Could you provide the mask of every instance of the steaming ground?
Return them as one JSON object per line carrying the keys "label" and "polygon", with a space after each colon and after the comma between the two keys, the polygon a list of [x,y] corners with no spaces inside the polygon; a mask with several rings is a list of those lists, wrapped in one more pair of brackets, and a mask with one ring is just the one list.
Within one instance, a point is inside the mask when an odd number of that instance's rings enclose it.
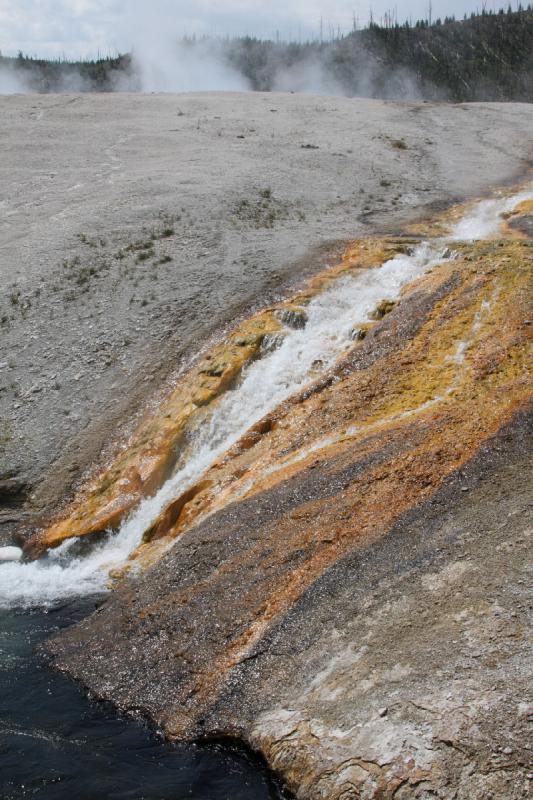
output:
{"label": "steaming ground", "polygon": [[498,104],[447,106],[276,94],[112,95],[13,96],[0,98],[3,153],[0,190],[0,511],[0,538],[8,539],[11,529],[60,497],[116,435],[118,424],[131,415],[221,326],[253,305],[278,295],[304,274],[327,263],[346,239],[380,230],[391,230],[443,203],[474,195],[524,172],[530,150],[533,109],[528,105]]}

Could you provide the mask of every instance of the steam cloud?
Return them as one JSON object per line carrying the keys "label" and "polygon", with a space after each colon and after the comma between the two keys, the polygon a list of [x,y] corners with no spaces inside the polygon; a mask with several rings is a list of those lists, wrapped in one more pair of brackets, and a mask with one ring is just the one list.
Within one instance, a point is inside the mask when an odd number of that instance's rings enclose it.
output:
{"label": "steam cloud", "polygon": [[0,95],[9,95],[21,93],[26,93],[29,91],[29,87],[24,80],[22,76],[17,73],[15,69],[8,67],[0,67]]}
{"label": "steam cloud", "polygon": [[147,92],[238,91],[245,91],[250,88],[245,78],[225,63],[217,42],[179,43],[169,41],[164,43],[150,39],[136,44],[133,50],[133,64],[139,78],[141,90]]}
{"label": "steam cloud", "polygon": [[[184,39],[178,27],[179,20],[168,14],[158,14],[142,0],[130,0],[115,22],[123,40],[132,42],[131,72],[117,70],[108,74],[107,88],[117,91],[173,92],[218,91],[250,91],[255,88],[238,67],[244,70],[247,56],[241,40]],[[420,99],[416,79],[405,70],[392,70],[379,63],[368,54],[361,52],[360,67],[347,81],[337,74],[328,50],[312,45],[299,53],[297,58],[288,57],[285,45],[268,48],[259,88],[327,95],[357,95],[399,99]],[[40,85],[36,70],[32,75],[31,64],[19,70],[14,63],[0,66],[0,94],[46,90],[46,86]],[[95,88],[73,67],[65,64],[53,86],[53,91],[68,92],[84,92]],[[239,62],[238,52],[245,56]],[[261,74],[256,64],[254,69]]]}
{"label": "steam cloud", "polygon": [[184,41],[178,17],[162,11],[156,14],[152,4],[147,6],[145,0],[130,0],[118,24],[132,43],[133,64],[139,88],[147,92],[237,91],[245,91],[250,88],[246,80],[236,69],[232,69],[225,61],[221,51],[222,44],[216,40]]}

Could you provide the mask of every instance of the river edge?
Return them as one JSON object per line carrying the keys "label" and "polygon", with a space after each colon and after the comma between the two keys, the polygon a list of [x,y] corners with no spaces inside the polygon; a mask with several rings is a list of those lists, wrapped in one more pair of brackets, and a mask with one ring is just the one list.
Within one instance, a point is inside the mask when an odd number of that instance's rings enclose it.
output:
{"label": "river edge", "polygon": [[[261,743],[259,744],[259,748],[267,748],[271,745],[267,744],[264,744],[263,740],[264,738],[264,733],[259,735],[262,736]],[[504,754],[503,752],[508,745],[504,745],[503,742],[501,745],[497,745],[500,747],[500,756],[505,756],[505,752]],[[507,621],[512,623],[512,618],[511,613],[513,612],[509,612],[509,618]],[[516,509],[515,508],[511,508],[509,512],[509,513],[513,513]],[[294,755],[294,752],[291,752],[290,758],[291,756],[291,759]],[[279,772],[284,772],[283,768],[281,768]],[[216,730],[216,725],[215,727],[213,722],[213,729]],[[359,765],[355,765],[357,766],[361,769],[362,767]],[[270,755],[271,760],[273,761],[272,755]],[[501,787],[500,786],[500,791],[504,791]],[[509,791],[508,788],[505,788],[505,791]],[[445,578],[444,578],[446,581],[446,577],[447,573],[445,573]],[[401,791],[398,796],[402,796]],[[504,796],[506,797],[508,796],[504,794],[500,796]],[[255,656],[254,657],[254,661],[257,660]],[[384,706],[380,708],[386,708],[388,707]],[[384,716],[387,716],[389,712],[387,710],[387,714]],[[260,659],[260,656],[256,657]],[[257,743],[254,745],[257,746]],[[461,497],[461,495],[458,496]],[[465,609],[462,610],[465,611]],[[459,570],[460,572],[460,567]],[[278,723],[279,725],[279,720]]]}
{"label": "river edge", "polygon": [[196,747],[185,746],[169,747],[158,732],[137,714],[120,715],[113,705],[100,702],[88,695],[79,684],[49,668],[47,661],[38,651],[42,641],[59,630],[82,621],[104,598],[92,597],[65,603],[45,611],[0,611],[1,690],[0,733],[0,792],[4,800],[20,800],[29,796],[52,800],[75,796],[81,799],[137,797],[173,800],[179,792],[200,800],[257,800],[285,800],[288,796],[269,773],[263,760],[237,742],[205,743]]}
{"label": "river edge", "polygon": [[[211,731],[198,739],[240,740],[264,757],[287,791],[297,797],[345,797],[352,785],[384,793],[383,797],[424,798],[426,789],[439,790],[442,798],[463,797],[469,800],[485,800],[489,791],[502,800],[521,800],[527,798],[527,724],[533,709],[528,683],[531,667],[527,644],[527,609],[531,601],[527,572],[531,530],[527,528],[527,506],[531,485],[528,476],[532,413],[517,418],[460,471],[451,477],[438,495],[400,521],[379,546],[361,552],[332,569],[270,635],[270,646],[293,663],[290,672],[276,676],[267,647],[259,648],[253,658],[240,665],[234,680],[201,724]],[[305,695],[299,695],[320,659],[321,631],[328,630],[328,619],[333,635],[342,618],[363,645],[363,652],[376,650],[369,663],[366,655],[360,667],[360,691],[353,685],[356,717],[362,730],[361,757],[349,758],[348,773],[331,771],[331,761],[347,761],[343,741],[324,741],[316,749],[321,724],[306,722]],[[326,696],[344,686],[360,656],[349,645],[351,633],[339,643],[326,632],[327,644],[336,659],[335,674],[323,677]],[[85,691],[95,689],[94,675],[62,665],[62,639],[42,645],[47,664],[74,677]],[[434,771],[411,772],[408,755],[420,752],[439,756]],[[350,597],[354,571],[359,575],[356,596]],[[316,633],[312,636],[304,620],[314,618]],[[463,629],[468,637],[468,645],[456,646]],[[401,756],[407,759],[407,773],[398,770]],[[374,688],[370,697],[365,682],[370,674]],[[317,602],[328,607],[316,618]],[[274,715],[266,710],[276,702],[280,704]],[[263,695],[276,700],[264,705]],[[97,694],[106,696],[100,685]]]}
{"label": "river edge", "polygon": [[[158,719],[170,737],[226,735],[240,735],[247,741],[253,741],[256,747],[266,754],[270,763],[284,775],[285,780],[303,797],[321,797],[324,791],[330,792],[326,796],[344,796],[349,784],[364,786],[370,791],[385,791],[387,797],[405,785],[405,791],[418,787],[411,796],[422,796],[426,786],[437,788],[443,798],[446,794],[447,779],[458,767],[448,763],[442,753],[429,757],[428,752],[436,749],[435,744],[443,734],[432,725],[430,727],[433,744],[431,748],[427,735],[428,720],[422,722],[405,716],[406,708],[414,701],[397,701],[401,711],[399,718],[394,718],[389,704],[374,708],[376,698],[373,699],[371,712],[378,715],[360,723],[368,735],[372,729],[378,740],[362,742],[368,753],[351,758],[350,777],[346,776],[344,735],[331,732],[332,713],[337,723],[348,713],[342,702],[340,705],[321,703],[320,693],[333,697],[348,690],[343,687],[343,670],[350,676],[358,660],[366,658],[364,647],[353,662],[353,643],[348,644],[347,653],[339,650],[339,643],[334,644],[337,654],[330,664],[336,664],[333,675],[332,668],[326,666],[316,674],[317,665],[311,665],[311,675],[306,675],[309,682],[306,688],[301,686],[302,676],[305,674],[305,665],[315,637],[325,630],[326,637],[329,625],[324,628],[322,619],[317,630],[315,620],[317,609],[320,615],[330,612],[334,597],[340,592],[338,610],[347,605],[343,612],[356,613],[357,604],[362,601],[345,595],[343,582],[332,581],[326,591],[327,606],[324,608],[324,582],[328,583],[331,572],[339,573],[339,558],[332,570],[326,569],[301,598],[295,600],[293,608],[282,610],[281,618],[258,642],[251,644],[237,664],[230,662],[230,689],[222,688],[221,696],[214,702],[205,695],[205,687],[198,683],[188,697],[185,694],[169,715],[156,709],[161,701],[166,696],[169,678],[173,684],[176,679],[171,670],[178,668],[179,656],[175,664],[165,664],[168,656],[166,643],[171,629],[175,638],[176,610],[170,608],[180,595],[180,583],[186,588],[187,578],[183,578],[192,570],[198,580],[199,571],[208,571],[219,563],[225,567],[235,559],[238,566],[241,553],[250,547],[242,537],[250,530],[251,514],[255,515],[256,525],[265,526],[266,538],[276,532],[268,523],[268,515],[276,508],[276,513],[285,513],[283,508],[288,501],[292,529],[298,530],[300,518],[310,518],[303,509],[291,514],[291,494],[303,492],[305,509],[305,496],[318,478],[319,485],[325,468],[334,486],[341,478],[336,490],[347,489],[354,477],[360,474],[360,468],[368,470],[373,462],[363,459],[347,469],[346,454],[349,452],[330,454],[331,462],[320,460],[312,466],[320,468],[312,473],[305,472],[296,482],[287,480],[287,490],[282,481],[256,496],[252,504],[243,501],[203,523],[190,536],[185,535],[164,560],[145,576],[125,587],[111,598],[106,609],[101,609],[96,618],[49,646],[54,650],[57,665],[82,677],[85,682],[88,678],[91,686],[99,686],[98,692],[108,692],[115,701],[127,708],[134,696],[136,704],[142,703],[148,712]],[[424,563],[424,541],[406,543],[408,550],[414,547],[414,552],[418,554],[415,562],[416,581],[422,583],[422,595],[435,591],[440,595],[446,594],[449,584],[456,602],[451,615],[447,602],[444,607],[445,619],[439,623],[440,627],[468,620],[466,651],[470,650],[472,638],[475,638],[478,651],[474,658],[490,657],[492,651],[483,652],[485,629],[490,630],[489,641],[503,636],[501,657],[495,664],[483,664],[483,670],[477,670],[475,683],[468,681],[448,684],[449,697],[433,698],[432,703],[439,706],[439,717],[446,718],[446,725],[452,724],[455,703],[465,702],[470,694],[470,705],[483,707],[491,701],[486,692],[494,691],[487,686],[487,680],[495,677],[494,666],[503,668],[503,676],[505,682],[505,661],[510,656],[506,640],[509,620],[502,626],[498,618],[517,613],[505,608],[505,598],[501,597],[501,588],[507,580],[502,574],[502,564],[498,556],[494,565],[486,557],[482,564],[474,554],[481,549],[479,535],[486,537],[489,532],[497,541],[502,525],[498,525],[498,513],[508,516],[513,522],[503,523],[507,533],[517,543],[510,546],[518,551],[524,550],[521,496],[523,496],[523,481],[516,479],[524,475],[523,455],[526,452],[524,419],[519,415],[514,421],[502,425],[500,420],[485,444],[481,441],[481,456],[463,461],[444,485],[429,501],[429,508],[433,502],[440,510],[436,531],[450,539],[454,563],[444,563],[441,576],[433,571],[439,563],[439,547],[430,552],[430,561]],[[423,292],[418,299],[415,292],[410,302],[404,299],[397,311],[388,318],[384,329],[377,329],[381,338],[387,329],[390,333],[405,328],[405,320],[416,320],[413,332],[416,334],[428,310],[441,304],[441,320],[438,315],[431,324],[437,323],[437,341],[450,338],[442,319],[449,320],[473,303],[466,274],[459,283],[450,280],[441,281],[441,293],[430,293],[426,301]],[[499,750],[507,757],[517,753],[511,760],[513,762],[514,778],[509,776],[499,765],[494,768],[490,780],[498,788],[502,797],[523,797],[523,788],[510,793],[510,787],[523,787],[521,767],[523,757],[518,744],[521,734],[514,731],[512,723],[506,722],[506,734],[515,742],[516,750],[505,744],[487,754],[481,742],[477,743],[470,762],[462,767],[462,774],[455,779],[464,782],[465,797],[477,797],[477,769],[483,774],[485,768],[482,762],[499,758]],[[418,648],[410,652],[411,664],[392,664],[389,670],[385,670],[381,688],[394,696],[395,693],[409,691],[410,680],[405,687],[403,680],[409,673],[417,673],[417,692],[434,693],[432,677],[424,674],[425,664],[417,661],[421,655]],[[499,284],[499,278],[494,278],[495,268],[509,261],[512,256],[492,242],[479,248],[479,258],[489,258],[484,267],[487,287],[495,281]],[[355,575],[359,581],[368,572],[372,576],[375,570],[376,547],[367,550],[363,545],[355,548]],[[407,735],[411,743],[406,750],[397,750],[396,757],[383,763],[383,754],[375,760],[370,757],[368,748],[380,748],[379,740],[384,736],[390,748],[395,740],[394,748],[400,743],[393,738]],[[193,624],[199,629],[196,635],[193,633],[194,650],[188,649],[186,661],[209,655],[212,658],[212,651],[201,654],[205,644],[200,629],[209,624],[205,609],[194,608],[198,619]],[[131,658],[128,655],[131,642],[143,643],[142,650],[148,646],[150,653],[143,669],[148,668],[154,678],[150,685],[137,686],[134,678],[140,664],[145,662],[145,655]],[[420,509],[415,508],[411,516],[402,516],[385,538],[393,537],[398,527],[398,535],[411,524],[426,526],[431,517],[427,504]],[[509,687],[504,683],[501,691],[507,692],[505,703],[518,709],[516,725],[520,726],[525,712],[519,710],[525,705],[522,686],[514,670],[515,685],[509,694]],[[460,663],[465,654],[463,645],[458,653],[460,661],[454,664],[455,654],[438,648],[436,642],[431,645],[435,653],[442,659],[439,666],[446,671],[456,672],[473,668]],[[127,648],[126,651],[120,643],[111,657],[111,664],[102,664],[98,637],[111,633],[115,643],[118,637]],[[389,582],[397,579],[397,561],[391,557],[396,552],[389,548],[384,579]],[[511,657],[520,661],[520,676],[523,676],[522,654],[523,632],[512,625],[518,649]],[[95,672],[85,662],[76,666],[79,657],[75,654],[80,646],[85,651],[88,643]],[[190,672],[203,675],[208,687],[210,686],[210,672],[216,673],[216,661],[213,669],[199,663]],[[293,661],[301,663],[294,676],[292,690],[286,689],[288,666]],[[480,369],[480,355],[489,365],[495,354],[468,354],[469,363],[477,363],[476,371]],[[407,432],[416,448],[416,436],[424,436],[424,425],[407,427]],[[518,328],[529,325],[527,321],[522,324],[522,294],[517,295],[514,311],[518,314]],[[457,542],[454,529],[462,530],[466,526],[475,528],[475,536],[469,531],[465,541]],[[334,642],[324,648],[324,641],[314,654],[318,664],[324,661],[324,652],[329,654]],[[499,723],[489,717],[481,726],[494,736]],[[473,747],[467,743],[474,734],[474,728],[456,732],[459,736],[468,737],[459,750]],[[480,326],[478,312],[471,311],[468,324],[477,333]],[[515,323],[508,319],[509,331],[504,331],[498,322],[498,329],[504,340],[506,335],[512,340]],[[336,622],[337,635],[350,641],[351,634],[346,634],[345,626],[350,624],[345,616],[340,631]],[[473,569],[480,584],[474,588],[479,592],[477,597],[472,597],[472,587],[469,585]],[[282,686],[276,661],[287,659]],[[147,644],[156,631],[166,633],[161,643]],[[298,643],[298,636],[308,640],[304,647],[305,661],[302,662]],[[510,475],[511,491],[502,495],[497,490],[503,481],[508,484]],[[506,566],[522,569],[522,553],[517,560],[508,560]],[[218,609],[216,619],[225,626],[229,622],[225,617],[227,612]],[[412,606],[419,594],[416,589],[405,593]],[[463,604],[470,594],[470,601],[478,604],[472,620],[472,608]],[[493,713],[500,714],[502,697],[495,698]],[[448,296],[452,299],[450,310],[443,312],[442,302]],[[474,281],[473,286],[480,282],[476,267],[469,266]],[[350,711],[349,720],[353,724],[361,710],[356,708]],[[336,770],[326,769],[326,764],[343,759]],[[273,687],[281,705],[272,709]],[[483,798],[490,784],[484,781],[479,790]],[[523,582],[515,576],[508,581],[515,588]],[[440,440],[439,448],[431,457],[441,456],[444,440]],[[514,271],[507,266],[504,269],[511,280],[514,280]],[[118,684],[112,674],[114,670],[120,670],[121,676]],[[455,348],[462,341],[455,335],[451,341]],[[343,494],[338,495],[339,511],[343,509]],[[226,585],[226,602],[231,602],[228,593],[233,582]],[[195,720],[191,731],[188,727],[187,715]],[[491,305],[484,299],[479,307],[481,311]],[[203,599],[208,608],[210,595],[209,588]],[[379,636],[379,630],[369,630],[367,636]],[[472,255],[465,256],[465,268],[472,261]],[[491,585],[490,596],[484,595],[484,587]],[[459,313],[458,330],[465,330]],[[421,599],[422,607],[427,607],[428,599],[425,596]],[[330,726],[329,732],[318,733],[326,724]],[[156,670],[150,659],[154,657],[159,661]],[[350,686],[351,691],[364,693],[365,690]],[[381,594],[375,599],[378,605],[384,603]],[[431,424],[437,427],[436,420],[426,420],[425,425]],[[413,553],[410,551],[408,564],[412,568]],[[399,605],[400,620],[406,605]],[[418,709],[426,707],[417,700],[414,704]],[[472,778],[471,769],[474,760],[476,775]],[[415,759],[415,766],[409,764],[408,756]],[[527,259],[527,246],[517,248],[523,251]],[[480,488],[481,496],[476,499],[475,490]],[[373,674],[370,665],[363,674]],[[480,296],[495,297],[490,291]],[[475,718],[475,726],[481,725],[479,717]],[[410,624],[401,623],[400,628],[410,627]],[[336,394],[341,393],[339,401],[342,404],[342,393],[338,388]],[[310,696],[315,695],[309,711]],[[180,625],[185,623],[179,612]],[[518,400],[519,411],[524,400]],[[409,617],[413,610],[407,605]],[[433,604],[440,606],[441,598]],[[320,682],[324,680],[326,686],[320,687]],[[501,545],[495,545],[495,549],[500,551]],[[287,532],[282,523],[280,530]],[[376,656],[368,655],[372,662]],[[459,597],[455,594],[460,586]],[[376,649],[382,659],[383,653]],[[350,733],[353,742],[353,727]],[[360,567],[365,565],[361,575]],[[298,688],[304,693],[298,695]],[[332,466],[338,461],[339,467]],[[420,475],[416,482],[420,485]],[[474,540],[473,548],[469,541]],[[483,370],[479,374],[483,378]]]}

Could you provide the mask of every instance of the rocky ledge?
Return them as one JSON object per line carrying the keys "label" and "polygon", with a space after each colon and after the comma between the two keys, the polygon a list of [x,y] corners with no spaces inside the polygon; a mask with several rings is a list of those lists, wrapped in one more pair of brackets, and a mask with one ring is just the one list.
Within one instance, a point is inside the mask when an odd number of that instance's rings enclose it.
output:
{"label": "rocky ledge", "polygon": [[[131,559],[141,573],[124,581],[92,616],[45,645],[55,665],[122,709],[147,716],[171,738],[239,737],[262,754],[296,796],[305,800],[363,798],[432,798],[473,800],[527,797],[531,786],[526,727],[533,711],[527,681],[531,671],[527,636],[528,446],[531,394],[526,364],[531,327],[526,297],[533,253],[522,222],[531,211],[526,205],[499,239],[457,245],[456,257],[443,262],[405,291],[395,305],[382,306],[331,371],[282,404],[213,465],[193,492],[165,510]],[[369,246],[383,255],[413,244],[407,237],[356,244],[339,269],[359,269]],[[290,310],[305,307],[305,293],[290,300]],[[50,544],[50,528],[31,543]]]}

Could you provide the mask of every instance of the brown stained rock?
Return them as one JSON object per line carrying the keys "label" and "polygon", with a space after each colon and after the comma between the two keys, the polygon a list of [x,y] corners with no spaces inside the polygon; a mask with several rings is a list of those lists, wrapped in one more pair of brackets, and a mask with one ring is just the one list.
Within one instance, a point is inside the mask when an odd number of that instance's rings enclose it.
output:
{"label": "brown stained rock", "polygon": [[[322,576],[261,643],[255,659],[241,664],[205,725],[212,728],[228,718],[283,776],[299,798],[379,797],[426,798],[528,798],[527,772],[530,651],[527,628],[527,551],[531,544],[525,513],[530,488],[525,473],[531,439],[530,419],[520,415],[470,462],[464,473],[453,476],[431,499],[406,514],[380,543],[363,552],[354,552]],[[460,492],[465,480],[470,484],[468,496]],[[283,675],[275,663],[283,662]]]}
{"label": "brown stained rock", "polygon": [[297,329],[304,329],[308,318],[305,309],[296,305],[292,304],[277,310],[274,313],[277,319],[284,325],[290,328]]}
{"label": "brown stained rock", "polygon": [[[505,584],[505,573],[491,572],[491,589],[485,592],[479,576],[489,565],[483,538],[488,529],[493,543],[501,540],[515,510],[511,492],[504,494],[500,526],[496,488],[508,462],[513,471],[513,492],[523,478],[524,429],[521,414],[531,394],[526,371],[529,244],[517,241],[504,244],[485,242],[462,248],[462,258],[442,266],[404,295],[400,303],[312,389],[283,404],[214,465],[192,496],[158,522],[163,538],[138,550],[139,563],[157,564],[113,594],[97,613],[47,645],[57,665],[121,708],[140,708],[173,738],[237,734],[259,749],[300,798],[423,797],[426,789],[451,800],[458,785],[465,797],[482,797],[488,785],[510,798],[507,776],[484,778],[491,755],[479,741],[500,724],[519,732],[521,724],[507,721],[501,694],[491,695],[489,674],[504,674],[509,626],[484,628],[478,620]],[[441,563],[440,549],[472,527],[475,542]],[[464,619],[473,620],[470,636],[449,646],[450,631]],[[483,663],[470,660],[470,637],[480,641]],[[522,632],[517,628],[512,658],[522,659]],[[482,676],[470,683],[469,668],[486,662]],[[523,769],[515,758],[511,780],[522,781]],[[435,682],[437,652],[445,673]],[[450,596],[454,615],[439,604]],[[170,550],[161,544],[179,537]],[[466,719],[456,705],[470,709]],[[392,591],[397,605],[387,606]]]}
{"label": "brown stained rock", "polygon": [[518,235],[525,239],[529,239],[533,238],[533,200],[526,200],[521,203],[511,212],[505,215],[507,222],[507,233],[510,235]]}
{"label": "brown stained rock", "polygon": [[380,320],[385,316],[392,311],[395,305],[395,301],[387,300],[382,300],[371,314],[371,318],[375,320]]}
{"label": "brown stained rock", "polygon": [[399,240],[363,239],[348,248],[339,264],[312,278],[302,291],[276,308],[260,312],[240,325],[185,375],[162,406],[141,423],[128,444],[112,464],[80,491],[68,508],[52,524],[33,532],[23,543],[26,557],[35,558],[69,538],[80,537],[117,528],[125,517],[143,498],[152,494],[162,485],[174,467],[186,436],[201,422],[222,393],[234,384],[246,364],[263,353],[263,341],[267,340],[266,350],[275,345],[275,337],[282,335],[282,325],[301,327],[305,325],[306,313],[302,307],[310,297],[350,270],[374,267],[401,250],[404,245]]}
{"label": "brown stained rock", "polygon": [[358,325],[351,330],[350,337],[353,341],[363,341],[371,328],[372,325],[366,324],[364,325]]}
{"label": "brown stained rock", "polygon": [[158,410],[141,423],[125,450],[121,452],[115,462],[81,491],[59,521],[34,533],[24,544],[25,555],[34,559],[69,538],[80,537],[117,527],[125,516],[145,497],[153,494],[168,477],[176,463],[185,434],[204,417],[212,403],[234,383],[245,365],[259,354],[263,336],[279,331],[280,325],[269,311],[258,314],[245,322],[225,341],[219,345],[185,375],[176,388]]}
{"label": "brown stained rock", "polygon": [[[213,694],[213,680],[220,681],[220,654],[229,638],[239,637],[244,621],[269,610],[259,603],[257,582],[276,582],[283,574],[290,577],[306,557],[297,551],[276,564],[266,556],[259,571],[252,566],[271,539],[280,503],[286,510],[302,499],[299,490],[317,493],[340,490],[339,472],[330,473],[292,485],[225,513],[183,538],[165,560],[140,580],[116,594],[97,614],[48,645],[56,664],[123,708],[136,706],[162,725],[169,735],[237,735],[262,752],[271,766],[301,798],[385,797],[426,798],[429,791],[447,800],[456,796],[481,800],[494,790],[499,798],[524,798],[528,680],[521,588],[525,574],[527,484],[525,466],[528,445],[526,419],[518,417],[466,466],[462,475],[453,474],[431,498],[402,515],[387,535],[373,544],[361,541],[308,586],[284,613],[274,614],[262,637],[227,664],[224,684]],[[352,480],[364,474],[371,464],[363,460],[348,471]],[[271,526],[254,526],[253,519],[263,520],[273,514]],[[502,754],[512,740],[514,755]],[[467,479],[468,497],[459,490]]]}
{"label": "brown stained rock", "polygon": [[167,506],[165,510],[154,524],[150,528],[146,530],[143,536],[143,543],[145,544],[158,539],[167,534],[169,530],[180,523],[183,524],[183,519],[186,515],[187,507],[194,499],[212,485],[210,481],[201,481],[184,492],[175,500]]}
{"label": "brown stained rock", "polygon": [[55,665],[121,708],[141,710],[172,738],[240,737],[262,753],[299,799],[308,800],[363,798],[521,799],[527,796],[526,710],[528,706],[527,584],[526,580],[529,422],[531,415],[529,292],[531,244],[518,238],[458,245],[458,258],[440,266],[404,292],[401,299],[327,374],[269,414],[205,472],[198,484],[167,507],[131,561],[146,570],[123,584],[95,614],[45,645]]}
{"label": "brown stained rock", "polygon": [[[514,243],[507,251],[509,269],[496,279],[491,270],[493,251],[500,253],[501,247],[475,245],[480,259],[462,263],[458,261],[445,265],[422,282],[403,301],[408,308],[398,307],[387,319],[370,329],[367,339],[340,361],[332,376],[321,378],[299,398],[291,398],[252,430],[209,471],[211,487],[199,496],[189,515],[169,533],[176,536],[213,510],[241,497],[243,488],[252,481],[254,493],[302,467],[320,453],[315,451],[317,438],[324,437],[326,444],[352,443],[376,430],[398,422],[404,414],[408,423],[412,414],[418,415],[460,404],[465,408],[475,388],[475,403],[484,403],[483,377],[487,378],[491,369],[499,370],[511,347],[521,348],[526,330],[516,321],[520,334],[517,340],[510,338],[506,305],[494,305],[491,312],[484,312],[484,327],[477,330],[477,317],[482,299],[504,291],[505,281],[513,283],[521,276],[522,288],[517,296],[525,297],[527,278],[527,247]],[[473,328],[479,338],[484,329],[488,337],[485,347],[478,350],[470,342]],[[458,343],[462,340],[468,349],[468,359],[463,363],[457,356]],[[505,336],[495,337],[492,332],[506,330]],[[142,560],[148,555],[144,548],[139,554]],[[346,430],[356,427],[348,436]],[[312,448],[306,458],[306,447]],[[292,468],[290,459],[297,459]],[[522,257],[522,269],[517,267]]]}

